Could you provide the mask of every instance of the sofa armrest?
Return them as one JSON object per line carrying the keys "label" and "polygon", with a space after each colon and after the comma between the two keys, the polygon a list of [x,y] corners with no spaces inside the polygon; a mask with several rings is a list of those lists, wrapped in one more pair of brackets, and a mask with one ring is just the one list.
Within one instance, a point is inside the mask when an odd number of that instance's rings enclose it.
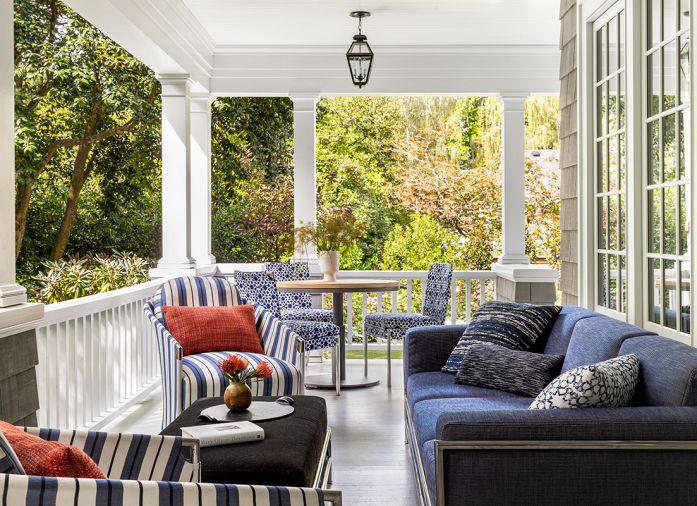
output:
{"label": "sofa armrest", "polygon": [[445,363],[468,325],[439,325],[437,326],[426,326],[409,329],[406,333],[404,345],[404,364],[405,384],[409,375],[421,372],[439,371]]}
{"label": "sofa armrest", "polygon": [[[79,504],[85,506],[100,506],[106,504],[113,506],[128,506],[136,504],[194,504],[198,506],[218,506],[222,504],[233,504],[241,506],[257,506],[261,504],[271,504],[279,506],[323,506],[325,501],[331,502],[334,506],[341,506],[341,492],[335,490],[327,491],[320,489],[274,486],[250,485],[230,485],[207,483],[188,483],[152,481],[75,479],[20,475],[0,474],[0,495],[7,499],[7,504],[18,505],[41,504]],[[56,497],[60,497],[60,501],[56,502]]]}
{"label": "sofa armrest", "polygon": [[444,412],[437,420],[436,439],[450,441],[582,441],[697,441],[697,407],[660,407],[588,408],[584,409],[520,410],[456,412]]}

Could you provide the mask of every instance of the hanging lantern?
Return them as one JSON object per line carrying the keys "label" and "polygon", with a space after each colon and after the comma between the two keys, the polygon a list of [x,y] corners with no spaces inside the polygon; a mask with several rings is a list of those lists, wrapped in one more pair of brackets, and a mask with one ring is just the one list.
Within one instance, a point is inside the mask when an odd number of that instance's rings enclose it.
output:
{"label": "hanging lantern", "polygon": [[353,84],[360,88],[367,84],[369,79],[374,55],[367,41],[367,37],[362,34],[362,18],[370,16],[370,12],[364,11],[355,11],[350,13],[350,16],[359,19],[358,34],[354,35],[353,40],[346,54]]}

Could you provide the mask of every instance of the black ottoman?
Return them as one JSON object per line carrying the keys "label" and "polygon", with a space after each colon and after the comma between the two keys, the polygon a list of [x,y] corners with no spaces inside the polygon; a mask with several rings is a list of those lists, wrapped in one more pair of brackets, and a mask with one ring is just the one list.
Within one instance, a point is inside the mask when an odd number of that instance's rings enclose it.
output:
{"label": "black ottoman", "polygon": [[[324,486],[328,469],[327,462],[329,450],[326,404],[323,398],[311,396],[293,396],[295,410],[293,414],[281,419],[255,423],[264,428],[266,438],[262,441],[201,448],[202,481],[212,483],[246,484],[309,487]],[[222,398],[208,398],[196,401],[162,431],[162,435],[181,436],[181,427],[207,424],[196,419],[203,409],[222,403]],[[254,400],[272,401],[278,397],[259,397]]]}

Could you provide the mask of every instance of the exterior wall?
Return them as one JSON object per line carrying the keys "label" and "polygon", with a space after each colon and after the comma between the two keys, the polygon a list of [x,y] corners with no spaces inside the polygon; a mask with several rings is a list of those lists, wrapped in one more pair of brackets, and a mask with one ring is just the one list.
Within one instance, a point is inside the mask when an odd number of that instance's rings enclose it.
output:
{"label": "exterior wall", "polygon": [[0,419],[13,423],[23,425],[37,425],[36,412],[39,408],[37,383],[35,367],[38,363],[38,357],[35,330],[30,330],[21,333],[0,338]]}
{"label": "exterior wall", "polygon": [[560,159],[561,179],[560,184],[561,214],[560,218],[561,230],[561,268],[560,287],[562,304],[578,304],[579,296],[579,269],[578,158],[577,82],[576,37],[577,33],[576,8],[576,0],[560,0],[561,35],[560,40],[561,55],[560,70]]}

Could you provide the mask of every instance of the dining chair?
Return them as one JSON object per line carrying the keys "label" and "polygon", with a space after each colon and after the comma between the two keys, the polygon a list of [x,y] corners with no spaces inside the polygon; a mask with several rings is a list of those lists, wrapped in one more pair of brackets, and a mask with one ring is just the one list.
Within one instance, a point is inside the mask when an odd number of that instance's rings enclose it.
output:
{"label": "dining chair", "polygon": [[[326,349],[332,349],[336,378],[340,377],[339,366],[340,368],[339,350],[340,328],[333,323],[318,321],[307,321],[287,319],[282,317],[279,295],[274,278],[268,273],[264,271],[234,271],[235,284],[242,298],[248,302],[260,305],[281,320],[282,324],[297,334],[303,339],[305,353],[312,351]],[[336,393],[340,396],[340,381],[336,381]]]}
{"label": "dining chair", "polygon": [[[407,330],[415,327],[444,324],[450,293],[450,288],[452,277],[452,264],[435,263],[430,266],[426,282],[423,310],[421,314],[411,314],[394,312],[369,314],[364,317],[364,336],[366,340],[370,337],[387,340],[387,385],[391,388],[391,341],[395,339],[403,339]],[[364,358],[367,370],[367,354]]]}
{"label": "dining chair", "polygon": [[[281,292],[279,295],[279,302],[281,314],[281,318],[290,320],[315,321],[333,323],[333,312],[330,310],[312,308],[312,297],[310,293],[303,293]],[[276,282],[285,281],[310,280],[310,274],[308,262],[267,262],[265,265],[266,272],[270,274]]]}

